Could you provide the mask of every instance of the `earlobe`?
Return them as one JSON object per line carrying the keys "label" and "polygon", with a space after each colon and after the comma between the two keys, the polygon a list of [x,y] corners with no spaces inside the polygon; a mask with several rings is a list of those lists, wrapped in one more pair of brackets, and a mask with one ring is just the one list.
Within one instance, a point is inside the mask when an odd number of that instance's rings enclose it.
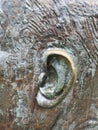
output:
{"label": "earlobe", "polygon": [[68,93],[71,88],[73,85],[76,79],[77,75],[77,67],[75,65],[73,58],[72,58],[73,56],[63,49],[60,49],[55,48],[51,49],[47,49],[44,53],[42,59],[43,64],[47,64],[45,65],[46,67],[45,78],[42,79],[40,84],[39,86],[39,90],[37,96],[37,101],[40,106],[45,108],[49,108],[53,107],[62,101]]}

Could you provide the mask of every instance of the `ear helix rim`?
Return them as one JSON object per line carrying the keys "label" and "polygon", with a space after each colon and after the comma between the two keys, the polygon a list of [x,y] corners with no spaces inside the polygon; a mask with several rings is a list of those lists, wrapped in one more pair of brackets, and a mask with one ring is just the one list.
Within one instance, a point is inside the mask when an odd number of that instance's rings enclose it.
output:
{"label": "ear helix rim", "polygon": [[[45,96],[41,93],[40,89],[37,96],[37,101],[39,105],[45,108],[50,108],[56,105],[62,100],[64,99],[64,96],[65,98],[67,94],[72,87],[72,86],[75,81],[77,77],[77,67],[76,69],[75,64],[71,56],[71,54],[70,54],[63,49],[54,48],[52,49],[47,49],[44,53],[42,59],[44,63],[47,63],[47,60],[50,55],[59,55],[65,57],[63,58],[67,58],[65,59],[70,63],[68,65],[70,66],[71,72],[72,73],[71,78],[68,84],[64,90],[63,90],[62,94],[55,99],[50,100],[52,99],[46,99],[45,101]],[[42,99],[40,103],[40,100],[38,98],[39,95],[41,98],[41,94],[43,97],[43,101]]]}

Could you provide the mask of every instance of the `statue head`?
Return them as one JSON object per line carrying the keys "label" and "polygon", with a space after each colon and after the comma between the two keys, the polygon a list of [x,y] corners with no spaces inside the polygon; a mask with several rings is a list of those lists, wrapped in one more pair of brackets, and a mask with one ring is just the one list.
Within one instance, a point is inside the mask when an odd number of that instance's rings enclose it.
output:
{"label": "statue head", "polygon": [[93,124],[96,126],[98,120],[96,116],[97,112],[97,85],[98,81],[97,80],[98,74],[97,70],[98,58],[97,27],[97,21],[98,23],[97,14],[98,7],[97,2],[91,2],[84,0],[80,2],[78,0],[74,1],[60,0],[17,0],[2,0],[0,7],[0,123],[1,121],[0,128],[6,130],[21,129],[36,130],[46,130],[50,129],[57,130],[61,129],[61,128],[65,130],[70,129],[74,129],[76,130],[85,128],[89,129],[88,124],[93,128]]}

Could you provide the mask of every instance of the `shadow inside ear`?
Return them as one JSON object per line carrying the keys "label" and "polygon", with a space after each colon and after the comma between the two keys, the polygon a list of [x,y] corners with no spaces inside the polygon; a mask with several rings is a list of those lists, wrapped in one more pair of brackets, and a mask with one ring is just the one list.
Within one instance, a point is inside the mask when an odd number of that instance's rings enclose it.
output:
{"label": "shadow inside ear", "polygon": [[45,51],[42,57],[42,60],[43,64],[46,64],[46,69],[47,71],[45,75],[46,75],[46,78],[43,78],[43,79],[40,85],[39,91],[36,98],[39,105],[46,108],[50,108],[53,107],[62,101],[68,93],[76,79],[77,75],[77,67],[76,67],[72,57],[69,53],[62,49],[52,48],[54,49],[49,49]]}

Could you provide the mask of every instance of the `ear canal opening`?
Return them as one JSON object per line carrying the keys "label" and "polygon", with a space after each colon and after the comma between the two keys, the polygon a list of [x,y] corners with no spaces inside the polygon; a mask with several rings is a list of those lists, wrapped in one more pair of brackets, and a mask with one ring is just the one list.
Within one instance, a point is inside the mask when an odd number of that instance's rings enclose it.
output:
{"label": "ear canal opening", "polygon": [[47,71],[45,76],[43,80],[40,85],[41,88],[43,88],[47,81],[48,84],[54,84],[52,83],[58,79],[58,76],[54,67],[53,69],[53,66],[49,65],[51,66],[47,66]]}
{"label": "ear canal opening", "polygon": [[52,50],[47,50],[43,55],[43,61],[46,65],[47,68],[46,77],[40,87],[39,90],[37,97],[37,101],[39,105],[46,108],[50,108],[54,106],[60,102],[67,94],[71,88],[76,78],[76,70],[75,65],[71,57],[71,55],[66,52],[62,49],[50,49]]}

